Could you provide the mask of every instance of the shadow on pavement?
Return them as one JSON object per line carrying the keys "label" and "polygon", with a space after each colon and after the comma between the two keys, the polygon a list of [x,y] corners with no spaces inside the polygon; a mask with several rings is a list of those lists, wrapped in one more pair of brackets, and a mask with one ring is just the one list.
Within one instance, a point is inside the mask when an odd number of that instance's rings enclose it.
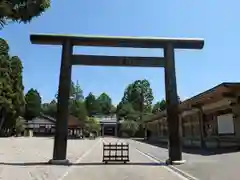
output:
{"label": "shadow on pavement", "polygon": [[[240,152],[240,149],[236,147],[237,148],[220,148],[210,149],[206,149],[191,147],[183,147],[182,150],[184,153],[191,154],[196,154],[206,156],[216,155],[221,154],[229,153]],[[133,139],[136,141],[143,142],[141,143],[149,144],[154,146],[163,148],[168,149],[168,145],[165,143],[154,142],[148,141],[141,139]]]}
{"label": "shadow on pavement", "polygon": [[98,162],[80,163],[72,163],[61,165],[57,165],[51,164],[47,162],[0,162],[0,165],[13,166],[41,166],[45,165],[60,166],[100,166],[119,165],[123,165],[121,166],[128,165],[145,166],[166,166],[166,164],[164,163],[145,162],[129,162],[125,164],[123,163],[108,163],[106,164],[102,162]]}

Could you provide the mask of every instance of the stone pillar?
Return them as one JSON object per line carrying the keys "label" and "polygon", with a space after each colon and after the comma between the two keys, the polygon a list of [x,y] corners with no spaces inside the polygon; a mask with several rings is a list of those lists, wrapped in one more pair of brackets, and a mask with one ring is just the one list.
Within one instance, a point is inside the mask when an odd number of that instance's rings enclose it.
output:
{"label": "stone pillar", "polygon": [[55,133],[54,146],[53,159],[49,161],[51,162],[49,163],[58,164],[65,164],[69,162],[66,158],[67,145],[68,131],[68,117],[69,111],[68,113],[69,97],[70,92],[71,76],[71,70],[72,68],[71,59],[73,48],[72,43],[68,40],[67,40],[63,43],[62,50],[62,56],[60,73],[59,82],[58,93],[57,114],[56,129]]}
{"label": "stone pillar", "polygon": [[178,109],[179,103],[178,98],[176,81],[175,64],[174,53],[174,49],[173,45],[169,43],[164,49],[165,66],[164,71],[165,69],[165,83],[166,99],[167,109],[166,107],[167,112],[168,132],[169,136],[169,140],[168,144],[169,148],[169,158],[168,163],[172,163],[171,164],[180,162],[182,159],[182,151],[180,134],[179,129],[179,122]]}

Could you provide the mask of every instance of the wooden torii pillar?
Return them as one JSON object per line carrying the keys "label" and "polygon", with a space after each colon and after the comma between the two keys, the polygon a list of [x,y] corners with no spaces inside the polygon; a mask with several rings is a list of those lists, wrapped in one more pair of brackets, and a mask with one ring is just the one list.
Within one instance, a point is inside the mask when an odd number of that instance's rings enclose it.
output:
{"label": "wooden torii pillar", "polygon": [[[68,163],[66,156],[67,142],[68,132],[67,123],[69,99],[72,65],[110,66],[124,66],[147,67],[164,67],[165,71],[165,85],[167,108],[167,118],[169,133],[169,160],[171,163],[176,162],[181,162],[182,160],[181,138],[179,132],[178,101],[175,67],[174,49],[202,49],[204,45],[204,39],[180,38],[143,37],[122,37],[100,36],[88,36],[82,35],[78,36],[70,35],[40,34],[30,34],[30,39],[33,44],[58,45],[62,45],[62,55],[58,93],[57,113],[56,134],[55,132],[53,159],[50,162],[54,164],[64,164]],[[133,57],[111,56],[81,55],[73,55],[73,46],[123,47],[148,48],[164,48],[164,57]]]}

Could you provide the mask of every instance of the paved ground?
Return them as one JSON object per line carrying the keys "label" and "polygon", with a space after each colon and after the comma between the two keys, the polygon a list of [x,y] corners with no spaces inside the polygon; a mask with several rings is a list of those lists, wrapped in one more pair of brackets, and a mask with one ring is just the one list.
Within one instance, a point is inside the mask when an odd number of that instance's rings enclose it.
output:
{"label": "paved ground", "polygon": [[[48,160],[52,158],[53,144],[53,138],[27,138],[21,137],[19,138],[0,138],[0,145],[1,143],[0,152],[0,180],[39,180],[37,179],[45,180],[54,180],[60,178],[65,171],[69,168],[66,166],[53,166],[45,164]],[[90,148],[97,142],[89,140],[68,140],[68,158],[71,162],[75,162],[80,157]]]}
{"label": "paved ground", "polygon": [[[183,158],[188,161],[185,164],[173,167],[171,166],[167,167],[159,162],[158,160],[166,160],[168,153],[167,149],[154,146],[128,139],[124,140],[111,138],[98,139],[94,140],[68,140],[68,159],[75,164],[71,166],[56,166],[45,164],[52,157],[53,143],[53,138],[0,138],[0,180],[74,180],[84,180],[115,179],[113,180],[142,179],[146,180],[151,179],[165,179],[169,180],[174,179],[187,179],[182,176],[188,177],[189,179],[212,180],[239,180],[240,152],[221,154],[208,156],[197,154],[183,153]],[[130,158],[131,162],[127,165],[115,164],[106,165],[101,163],[102,159],[102,141],[112,142],[123,141],[130,143]]]}
{"label": "paved ground", "polygon": [[[159,179],[176,180],[185,179],[183,176],[179,175],[164,165],[148,157],[134,148],[135,142],[132,141],[130,147],[130,163],[126,165],[116,164],[117,165],[112,164],[106,165],[101,163],[102,159],[102,139],[90,140],[68,140],[68,159],[72,162],[76,162],[71,166],[56,166],[44,164],[52,157],[53,143],[53,138],[1,138],[0,141],[1,146],[0,151],[0,179],[3,180],[55,180],[95,180],[103,179],[108,180],[112,179],[117,180],[142,180]],[[116,142],[116,139],[110,138],[104,138],[104,141],[112,142]]]}
{"label": "paved ground", "polygon": [[[110,180],[150,180],[154,179],[159,180],[175,180],[186,179],[169,169],[164,165],[152,160],[141,153],[134,148],[130,146],[130,161],[127,165],[123,164],[108,164],[106,165],[101,163],[102,159],[102,143],[99,143],[89,154],[89,155],[80,160],[82,161],[71,168],[69,172],[63,180],[70,180],[79,179],[88,180],[86,179],[93,180],[97,180],[101,179]],[[117,141],[120,143],[117,139],[109,138],[104,138],[104,142],[111,142],[113,143]]]}
{"label": "paved ground", "polygon": [[[183,159],[187,160],[185,164],[176,166],[175,167],[191,176],[201,180],[240,180],[239,175],[240,175],[239,171],[240,163],[240,152],[233,152],[231,153],[219,154],[207,156],[208,155],[193,154],[187,153],[183,153]],[[139,142],[132,140],[127,140],[132,146],[148,154],[157,159],[162,160],[166,160],[168,156],[168,152],[167,149],[154,146]]]}

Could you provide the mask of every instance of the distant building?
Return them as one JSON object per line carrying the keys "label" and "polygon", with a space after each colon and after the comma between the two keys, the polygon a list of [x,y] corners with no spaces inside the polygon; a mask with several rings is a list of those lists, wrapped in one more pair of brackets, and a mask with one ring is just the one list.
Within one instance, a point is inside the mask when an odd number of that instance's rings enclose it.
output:
{"label": "distant building", "polygon": [[104,136],[104,135],[117,136],[118,127],[118,123],[116,114],[112,115],[95,115],[94,117],[98,122],[99,120],[99,122],[101,126],[101,135]]}
{"label": "distant building", "polygon": [[[33,119],[34,120],[26,121],[25,119],[25,128],[31,131],[33,135],[34,136],[53,136],[55,132],[56,120],[57,119],[44,115],[40,115],[40,116]],[[75,117],[71,115],[69,115],[68,122],[68,130],[69,136],[77,136],[81,134],[84,124]]]}

